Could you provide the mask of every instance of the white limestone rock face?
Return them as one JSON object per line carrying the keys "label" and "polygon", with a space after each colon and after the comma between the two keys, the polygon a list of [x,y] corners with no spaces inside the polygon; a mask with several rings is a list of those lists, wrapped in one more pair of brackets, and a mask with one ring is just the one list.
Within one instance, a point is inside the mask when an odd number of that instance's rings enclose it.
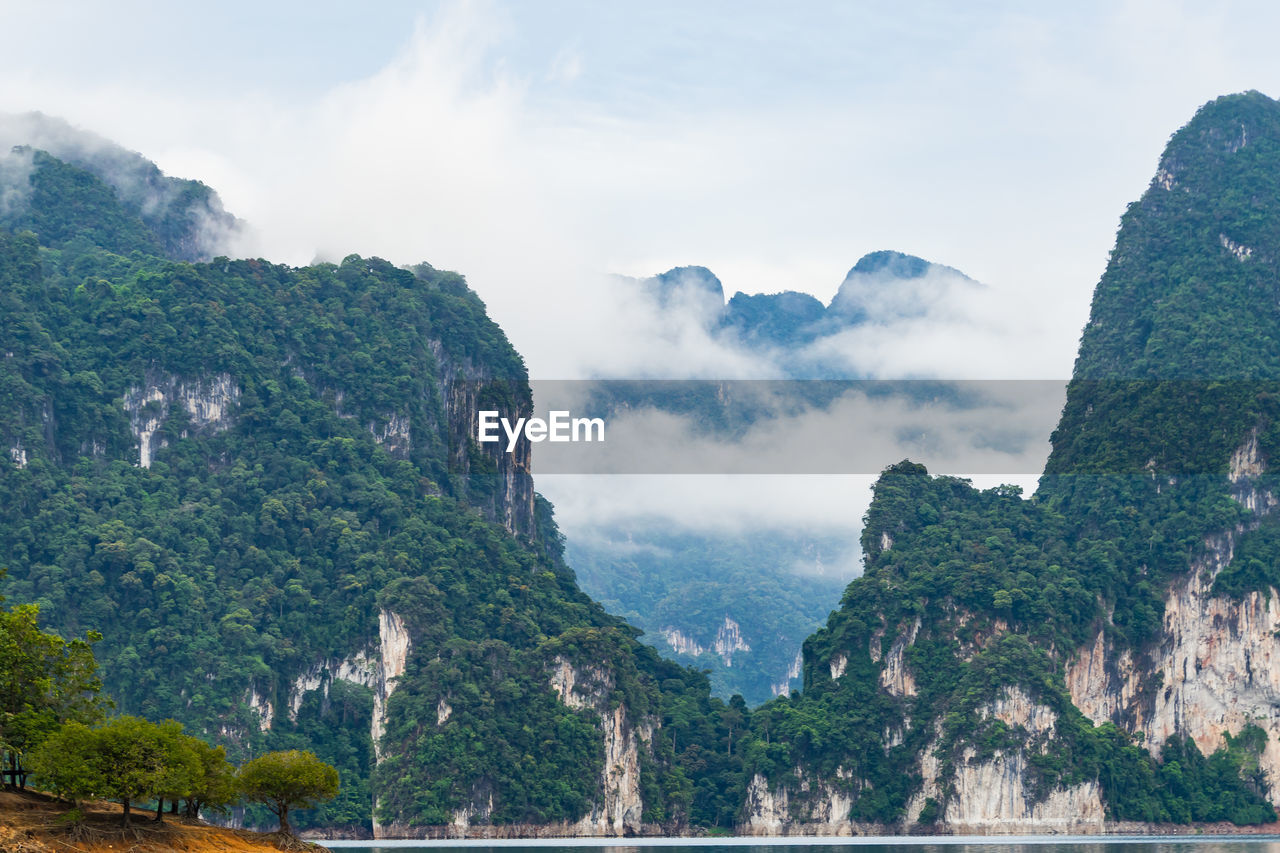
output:
{"label": "white limestone rock face", "polygon": [[986,761],[978,761],[976,750],[969,748],[962,753],[951,780],[940,779],[940,762],[936,754],[940,729],[921,757],[922,788],[907,807],[907,823],[915,823],[929,798],[944,805],[941,821],[947,830],[957,833],[1002,834],[1029,833],[1093,833],[1102,831],[1105,814],[1100,788],[1095,781],[1050,791],[1042,800],[1026,785],[1028,765],[1026,749],[1048,749],[1058,720],[1051,708],[1035,702],[1019,688],[1005,688],[999,697],[979,709],[980,717],[1000,720],[1012,729],[1025,731],[1028,747],[996,754]]}
{"label": "white limestone rock face", "polygon": [[802,651],[798,651],[796,656],[789,667],[783,679],[779,682],[771,685],[771,690],[774,696],[778,696],[787,695],[791,689],[792,682],[800,677],[803,667],[803,655]]}
{"label": "white limestone rock face", "polygon": [[398,684],[398,679],[404,674],[411,645],[411,641],[403,617],[384,609],[379,613],[379,637],[380,641],[379,660],[380,666],[376,673],[377,681],[374,690],[374,716],[372,733],[376,759],[381,759],[381,738],[385,732],[386,712],[386,703]]}
{"label": "white limestone rock face", "polygon": [[1264,471],[1255,429],[1228,460],[1233,496],[1256,514],[1249,523],[1207,538],[1203,555],[1168,590],[1160,640],[1137,661],[1128,651],[1118,654],[1102,632],[1077,653],[1066,675],[1073,702],[1096,723],[1111,721],[1132,731],[1144,731],[1148,745],[1155,750],[1173,736],[1190,736],[1207,755],[1224,744],[1223,731],[1235,734],[1252,722],[1268,734],[1268,742],[1260,761],[1275,802],[1280,801],[1280,637],[1280,593],[1275,588],[1247,594],[1240,601],[1212,595],[1213,581],[1230,562],[1241,536],[1277,507],[1273,494],[1257,489],[1251,481]]}
{"label": "white limestone rock face", "polygon": [[255,712],[259,719],[258,726],[260,732],[266,732],[270,727],[274,718],[274,709],[271,702],[257,692],[256,687],[251,686],[247,702],[250,709]]}
{"label": "white limestone rock face", "polygon": [[381,424],[375,423],[369,423],[368,428],[376,443],[383,447],[394,457],[398,459],[407,459],[412,448],[410,421],[409,416],[393,413],[387,415]]}
{"label": "white limestone rock face", "polygon": [[[404,673],[411,646],[410,638],[402,616],[383,609],[379,614],[379,639],[377,648],[362,649],[344,658],[321,661],[300,674],[294,681],[285,700],[288,717],[295,721],[308,692],[320,690],[326,700],[332,682],[344,681],[365,686],[373,692],[373,711],[370,731],[376,763],[382,759],[381,740],[386,728],[386,702],[397,687],[397,679]],[[272,710],[268,702],[261,727],[264,732],[270,725]],[[375,838],[383,838],[385,829],[374,817],[373,832]],[[254,694],[250,694],[250,703],[252,708]],[[376,816],[376,797],[373,805]]]}
{"label": "white limestone rock face", "polygon": [[1253,253],[1253,248],[1236,242],[1224,234],[1219,234],[1219,244],[1238,260],[1243,262],[1249,259]]}
{"label": "white limestone rock face", "polygon": [[619,836],[638,833],[642,830],[643,803],[640,792],[640,747],[651,739],[656,725],[649,721],[634,723],[628,719],[628,708],[622,703],[610,708],[614,682],[612,672],[596,667],[578,668],[563,658],[556,658],[550,677],[551,686],[565,705],[571,708],[593,710],[599,715],[604,740],[605,758],[602,776],[604,802],[595,804],[588,814],[568,828],[568,834],[579,836]]}
{"label": "white limestone rock face", "polygon": [[802,767],[796,771],[799,781],[794,797],[785,786],[770,787],[762,774],[754,775],[747,789],[743,823],[738,828],[739,834],[754,836],[791,835],[846,836],[854,834],[855,826],[849,816],[854,803],[857,786],[850,771],[840,767],[833,782],[816,779]]}
{"label": "white limestone rock face", "polygon": [[705,653],[706,649],[693,638],[683,633],[680,629],[673,627],[664,627],[659,633],[675,653],[696,656]]}
{"label": "white limestone rock face", "polygon": [[397,680],[404,672],[411,644],[403,619],[399,615],[383,609],[379,615],[379,644],[377,649],[362,649],[343,659],[319,662],[299,675],[294,681],[287,697],[288,714],[291,721],[296,719],[307,693],[320,689],[327,698],[330,685],[335,681],[344,681],[368,687],[373,693],[374,705],[371,732],[376,758],[381,758],[381,738],[385,731],[386,702],[397,686]]}
{"label": "white limestone rock face", "polygon": [[885,657],[880,679],[883,687],[891,694],[898,697],[908,697],[917,695],[917,687],[914,676],[905,664],[905,653],[907,648],[914,643],[921,626],[921,621],[918,616],[908,629],[899,634]]}
{"label": "white limestone rock face", "polygon": [[727,667],[731,667],[733,654],[737,652],[750,652],[751,648],[744,639],[738,623],[726,615],[723,622],[718,629],[713,647],[715,651],[722,659]]}
{"label": "white limestone rock face", "polygon": [[179,404],[187,413],[193,430],[203,433],[224,431],[231,426],[234,406],[240,397],[240,390],[229,374],[216,374],[187,380],[170,374],[148,372],[143,384],[131,387],[124,397],[122,405],[129,417],[131,430],[139,445],[139,465],[144,468],[150,468],[156,447],[153,441],[155,433],[167,418],[172,405]]}

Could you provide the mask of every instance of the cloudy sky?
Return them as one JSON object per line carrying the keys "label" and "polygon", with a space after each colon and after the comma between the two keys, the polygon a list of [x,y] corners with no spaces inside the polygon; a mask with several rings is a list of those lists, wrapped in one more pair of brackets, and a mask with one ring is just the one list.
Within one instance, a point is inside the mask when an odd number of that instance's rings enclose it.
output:
{"label": "cloudy sky", "polygon": [[[155,159],[168,173],[207,181],[254,230],[242,251],[296,264],[358,252],[463,271],[540,378],[571,378],[603,365],[615,376],[652,359],[645,342],[623,328],[600,277],[605,273],[648,275],[683,263],[709,266],[733,293],[798,289],[828,301],[853,263],[866,252],[894,248],[954,267],[988,285],[986,296],[880,338],[878,368],[886,375],[1064,378],[1124,206],[1144,191],[1167,137],[1202,103],[1220,94],[1252,88],[1280,95],[1280,65],[1272,43],[1280,8],[1267,3],[1117,2],[841,2],[780,5],[748,2],[384,2],[372,7],[326,2],[120,3],[0,1],[0,111],[41,110],[102,134]],[[684,341],[690,352],[672,363],[697,363],[699,341]]]}

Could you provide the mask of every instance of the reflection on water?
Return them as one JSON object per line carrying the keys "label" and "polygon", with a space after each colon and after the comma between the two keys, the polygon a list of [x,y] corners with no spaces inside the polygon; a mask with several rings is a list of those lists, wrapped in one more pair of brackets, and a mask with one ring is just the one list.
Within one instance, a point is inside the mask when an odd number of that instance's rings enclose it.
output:
{"label": "reflection on water", "polygon": [[[602,853],[648,853],[641,848],[661,847],[664,853],[832,853],[832,847],[858,847],[858,853],[1280,853],[1280,840],[1274,835],[1163,838],[1141,837],[1114,837],[1103,840],[1087,838],[1042,840],[1024,837],[992,838],[975,841],[971,838],[931,839],[905,838],[892,840],[851,837],[834,839],[779,838],[764,842],[757,838],[692,840],[651,838],[614,843],[606,839],[550,840],[540,843],[518,840],[497,844],[486,841],[440,841],[344,842],[328,842],[338,853],[404,853],[454,851],[458,853],[583,853],[584,849],[594,848]],[[1143,846],[1141,851],[1134,851],[1135,844]]]}

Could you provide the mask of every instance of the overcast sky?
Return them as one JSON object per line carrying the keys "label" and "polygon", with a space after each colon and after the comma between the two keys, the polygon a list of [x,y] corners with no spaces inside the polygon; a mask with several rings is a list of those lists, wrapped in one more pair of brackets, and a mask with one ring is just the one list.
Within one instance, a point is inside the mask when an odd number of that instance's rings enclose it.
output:
{"label": "overcast sky", "polygon": [[1019,302],[1009,325],[1053,322],[1032,336],[1009,330],[1011,372],[1065,377],[1121,212],[1147,185],[1164,142],[1206,99],[1249,88],[1280,93],[1280,65],[1270,40],[1280,24],[1280,7],[1264,3],[805,3],[797,4],[646,2],[386,2],[358,8],[348,3],[54,3],[0,3],[0,109],[51,112],[143,152],[171,173],[204,179],[257,228],[256,252],[294,263],[357,252],[457,269],[467,275],[540,377],[560,377],[572,370],[564,293],[582,296],[598,271],[650,274],[681,263],[712,267],[731,292],[801,289],[827,300],[858,257],[877,248],[898,249],[951,265]]}
{"label": "overcast sky", "polygon": [[954,267],[989,286],[989,297],[886,340],[885,373],[1065,379],[1122,211],[1147,187],[1166,139],[1209,98],[1251,88],[1280,95],[1280,63],[1273,45],[1280,5],[1230,2],[852,2],[773,4],[743,2],[442,2],[324,3],[0,2],[0,111],[42,110],[104,135],[157,161],[168,173],[205,180],[255,230],[242,251],[296,264],[357,252],[462,271],[525,356],[535,378],[569,378],[603,362],[617,375],[648,355],[609,320],[602,273],[652,274],[683,263],[709,266],[733,293],[799,289],[828,301],[855,260],[871,250],[896,249]]}

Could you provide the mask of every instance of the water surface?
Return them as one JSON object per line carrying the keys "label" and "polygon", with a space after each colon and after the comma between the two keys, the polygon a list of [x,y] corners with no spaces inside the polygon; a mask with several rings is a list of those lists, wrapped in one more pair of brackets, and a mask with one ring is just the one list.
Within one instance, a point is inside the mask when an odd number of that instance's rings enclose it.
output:
{"label": "water surface", "polygon": [[1047,838],[1019,836],[989,837],[920,837],[758,838],[541,839],[405,841],[336,841],[321,842],[341,853],[414,853],[418,851],[472,853],[583,853],[583,848],[597,848],[603,853],[640,853],[641,848],[658,847],[665,853],[832,853],[832,847],[854,846],[861,853],[1280,853],[1280,836],[1260,835],[1238,836],[1166,836],[1059,837]]}

